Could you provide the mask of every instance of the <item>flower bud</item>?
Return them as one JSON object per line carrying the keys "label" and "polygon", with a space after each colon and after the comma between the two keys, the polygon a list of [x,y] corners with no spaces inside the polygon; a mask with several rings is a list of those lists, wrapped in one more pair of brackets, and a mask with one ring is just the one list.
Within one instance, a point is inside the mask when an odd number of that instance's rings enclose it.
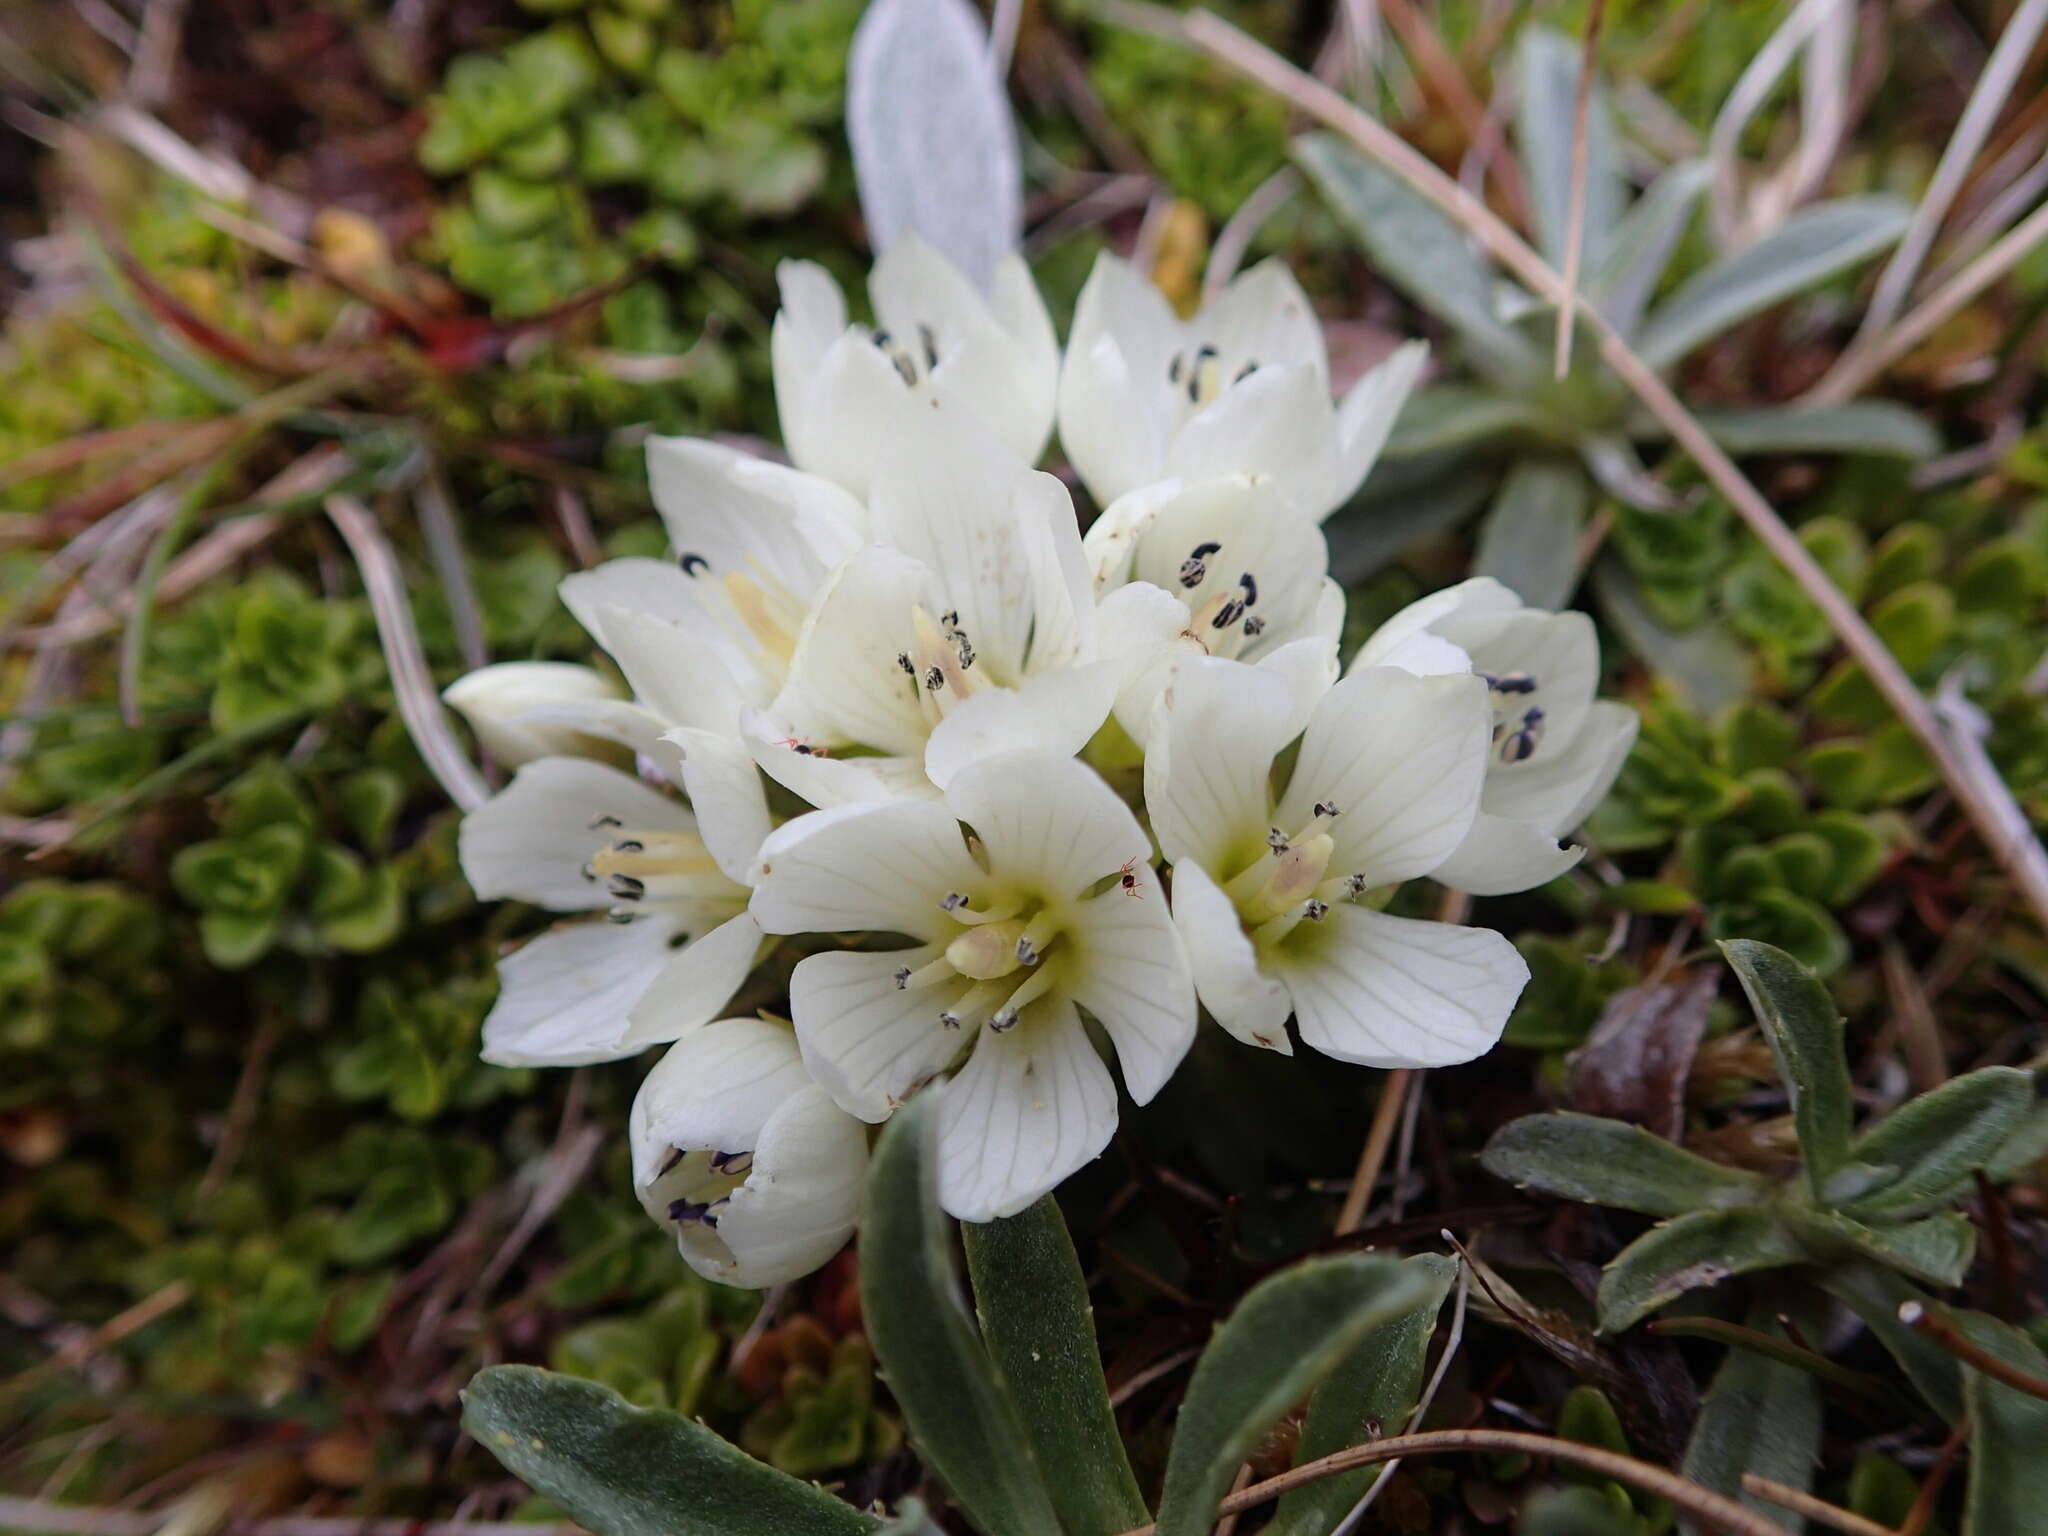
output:
{"label": "flower bud", "polygon": [[511,769],[538,758],[553,755],[610,756],[612,749],[599,739],[560,724],[533,721],[523,718],[537,711],[594,700],[621,698],[620,690],[608,679],[590,667],[560,662],[512,662],[487,666],[464,676],[446,689],[442,698],[470,724],[482,745],[501,766]]}

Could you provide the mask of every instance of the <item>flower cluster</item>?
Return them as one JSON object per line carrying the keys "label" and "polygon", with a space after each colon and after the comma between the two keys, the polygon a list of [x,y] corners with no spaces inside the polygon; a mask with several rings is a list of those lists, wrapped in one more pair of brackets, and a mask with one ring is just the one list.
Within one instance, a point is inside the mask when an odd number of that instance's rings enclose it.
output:
{"label": "flower cluster", "polygon": [[[505,956],[484,1054],[499,1064],[583,1064],[670,1045],[633,1106],[632,1151],[639,1196],[702,1274],[748,1286],[793,1278],[829,1258],[854,1224],[870,1126],[943,1074],[939,1197],[955,1216],[982,1221],[1018,1211],[1103,1150],[1117,1122],[1113,1059],[1134,1102],[1151,1100],[1191,1047],[1200,1007],[1248,1045],[1289,1053],[1293,1037],[1333,1058],[1383,1067],[1453,1064],[1494,1044],[1528,972],[1498,932],[1390,915],[1394,889],[1424,875],[1475,894],[1520,890],[1553,878],[1579,856],[1559,843],[1606,791],[1635,733],[1629,710],[1596,700],[1596,638],[1583,615],[1534,612],[1498,583],[1478,579],[1413,604],[1339,669],[1343,605],[1318,524],[1360,486],[1422,364],[1407,346],[1333,402],[1321,332],[1303,293],[1278,262],[1255,267],[1189,320],[1125,263],[1103,257],[1083,292],[1065,356],[1022,260],[1005,258],[984,292],[913,237],[876,263],[865,326],[821,269],[786,263],[772,356],[790,467],[697,439],[649,442],[650,482],[675,558],[618,560],[567,579],[561,595],[623,678],[556,663],[487,667],[447,695],[514,778],[462,826],[461,857],[476,891],[579,915]],[[757,967],[788,944],[787,1017],[726,1017]],[[1056,422],[1065,451],[1103,511],[1084,536],[1065,483],[1034,468]]]}

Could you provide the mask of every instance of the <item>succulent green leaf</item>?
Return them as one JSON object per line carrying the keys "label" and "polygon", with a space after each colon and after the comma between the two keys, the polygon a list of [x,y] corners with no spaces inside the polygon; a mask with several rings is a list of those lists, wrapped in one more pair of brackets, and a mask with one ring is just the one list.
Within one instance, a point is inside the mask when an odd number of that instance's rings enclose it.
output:
{"label": "succulent green leaf", "polygon": [[1752,1208],[1700,1211],[1663,1222],[1628,1246],[1607,1266],[1598,1289],[1597,1308],[1602,1332],[1621,1332],[1680,1295],[1715,1284],[1733,1275],[1801,1263],[1808,1255],[1771,1210]]}
{"label": "succulent green leaf", "polygon": [[1969,1182],[1972,1174],[1986,1167],[2025,1117],[2034,1099],[2030,1072],[1993,1066],[1960,1076],[1908,1102],[1857,1141],[1852,1153],[1860,1162],[1897,1171],[1885,1184],[1842,1205],[1843,1212],[1862,1220],[1901,1220],[1938,1208]]}
{"label": "succulent green leaf", "polygon": [[1430,1291],[1430,1282],[1391,1258],[1354,1254],[1309,1260],[1272,1277],[1251,1291],[1217,1332],[1198,1363],[1179,1417],[1162,1488],[1156,1536],[1207,1536],[1233,1475],[1271,1425],[1306,1395],[1375,1329],[1414,1309]]}
{"label": "succulent green leaf", "polygon": [[1617,1498],[1615,1484],[1600,1487],[1578,1486],[1539,1489],[1533,1492],[1514,1527],[1519,1536],[1639,1536],[1645,1525],[1624,1492]]}
{"label": "succulent green leaf", "polygon": [[1878,253],[1896,241],[1907,225],[1911,210],[1901,201],[1888,197],[1868,196],[1841,199],[1797,211],[1772,233],[1720,261],[1686,282],[1652,313],[1639,338],[1636,351],[1653,369],[1670,367],[1707,340],[1747,318]]}
{"label": "succulent green leaf", "polygon": [[1736,1208],[1757,1203],[1766,1195],[1768,1183],[1759,1175],[1714,1164],[1680,1148],[1641,1127],[1617,1120],[1570,1112],[1557,1112],[1521,1117],[1496,1133],[1481,1154],[1482,1165],[1496,1176],[1521,1187],[1572,1200],[1667,1217],[1703,1210]]}
{"label": "succulent green leaf", "polygon": [[1796,1129],[1805,1158],[1808,1187],[1818,1201],[1833,1174],[1850,1160],[1852,1099],[1843,1041],[1842,1020],[1824,984],[1782,949],[1743,938],[1722,941],[1722,951],[1736,971],[1771,1047],[1792,1100]]}
{"label": "succulent green leaf", "polygon": [[1499,317],[1495,302],[1495,275],[1470,249],[1465,236],[1441,213],[1393,175],[1335,134],[1316,132],[1295,139],[1293,156],[1382,274],[1416,302],[1452,326],[1473,356],[1474,362],[1498,381],[1520,383],[1534,380],[1544,365],[1533,344]]}
{"label": "succulent green leaf", "polygon": [[1924,459],[1939,450],[1940,438],[1927,419],[1895,401],[1857,400],[1830,407],[1795,408],[1787,407],[1726,408],[1699,412],[1699,421],[1722,447],[1735,456],[1815,453]]}
{"label": "succulent green leaf", "polygon": [[463,1427],[503,1465],[598,1536],[856,1536],[876,1529],[877,1521],[824,1492],[759,1462],[692,1419],[670,1411],[635,1408],[606,1386],[525,1366],[495,1366],[478,1374],[463,1395]]}
{"label": "succulent green leaf", "polygon": [[[2048,1459],[2041,1454],[2048,1443],[2048,1400],[2025,1393],[1975,1370],[1965,1370],[1964,1396],[1970,1418],[1970,1479],[1965,1504],[1963,1536],[2005,1536],[2037,1525],[2048,1502]],[[2048,1383],[2048,1358],[2025,1334],[1982,1313],[1950,1312],[1950,1319],[1975,1343],[2005,1363],[2036,1380]]]}
{"label": "succulent green leaf", "polygon": [[1564,607],[1576,583],[1581,536],[1592,493],[1585,476],[1566,463],[1531,457],[1515,462],[1480,527],[1473,574],[1493,577],[1514,590],[1529,606],[1553,609]]}
{"label": "succulent green leaf", "polygon": [[1805,1371],[1739,1346],[1729,1353],[1702,1402],[1682,1468],[1688,1479],[1740,1501],[1791,1531],[1804,1529],[1802,1517],[1743,1492],[1742,1474],[1753,1472],[1804,1492],[1810,1489],[1818,1456],[1822,1423],[1822,1407],[1817,1380]]}
{"label": "succulent green leaf", "polygon": [[1621,561],[1609,556],[1595,567],[1594,586],[1602,612],[1637,657],[1674,683],[1696,710],[1709,715],[1752,691],[1750,654],[1725,627],[1710,619],[1679,631],[1664,623],[1653,610],[1638,577]]}
{"label": "succulent green leaf", "polygon": [[938,1094],[920,1094],[892,1118],[879,1140],[869,1170],[859,1249],[863,1318],[887,1382],[904,1412],[920,1454],[981,1528],[995,1536],[1060,1536],[1061,1527],[1019,1416],[966,1309],[953,1256],[950,1228],[939,1208],[930,1150],[937,1123]]}
{"label": "succulent green leaf", "polygon": [[1146,1523],[1150,1518],[1122,1444],[1102,1370],[1085,1280],[1057,1202],[1049,1195],[1016,1216],[989,1223],[964,1223],[961,1230],[984,1341],[1002,1374],[1041,1466],[1059,1469],[1048,1490],[1070,1536],[1110,1536]]}
{"label": "succulent green leaf", "polygon": [[1605,258],[1588,284],[1588,292],[1606,318],[1625,336],[1633,334],[1711,178],[1711,169],[1703,160],[1676,163],[1659,176],[1614,227]]}
{"label": "succulent green leaf", "polygon": [[[1456,1274],[1456,1260],[1424,1253],[1402,1261],[1402,1266],[1424,1277],[1426,1292],[1412,1309],[1375,1328],[1338,1364],[1312,1396],[1294,1458],[1297,1467],[1378,1436],[1401,1433],[1420,1396],[1429,1344],[1441,1306]],[[1267,1529],[1268,1536],[1329,1536],[1381,1473],[1381,1468],[1369,1467],[1315,1481],[1283,1496]]]}
{"label": "succulent green leaf", "polygon": [[[1574,162],[1577,151],[1577,99],[1585,46],[1553,28],[1527,24],[1517,39],[1516,78],[1516,136],[1542,250],[1555,267],[1564,265],[1570,224]],[[1588,104],[1582,244],[1583,270],[1598,270],[1605,261],[1611,234],[1620,216],[1624,191],[1614,130],[1604,90],[1596,77]]]}

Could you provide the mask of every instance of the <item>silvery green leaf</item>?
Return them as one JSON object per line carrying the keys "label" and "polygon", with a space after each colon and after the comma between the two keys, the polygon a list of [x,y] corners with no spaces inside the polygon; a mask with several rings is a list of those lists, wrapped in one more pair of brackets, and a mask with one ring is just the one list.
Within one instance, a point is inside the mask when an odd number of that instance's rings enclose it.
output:
{"label": "silvery green leaf", "polygon": [[1655,309],[1637,339],[1636,352],[1654,369],[1672,366],[1699,345],[1751,315],[1811,287],[1881,251],[1898,239],[1910,216],[1907,206],[1894,198],[1864,195],[1812,206],[1796,212],[1770,234],[1697,274]]}
{"label": "silvery green leaf", "polygon": [[1299,136],[1293,143],[1293,155],[1380,272],[1418,304],[1451,325],[1471,352],[1474,363],[1501,383],[1526,384],[1539,379],[1547,365],[1530,341],[1499,317],[1493,273],[1470,248],[1463,233],[1426,200],[1350,144],[1328,132]]}
{"label": "silvery green leaf", "polygon": [[964,1223],[961,1230],[984,1338],[1018,1410],[1041,1466],[1058,1469],[1047,1488],[1070,1536],[1110,1536],[1145,1524],[1150,1518],[1123,1447],[1102,1371],[1086,1284],[1057,1202],[1049,1194],[1016,1216],[989,1223]]}
{"label": "silvery green leaf", "polygon": [[1843,1020],[1824,984],[1790,955],[1774,946],[1750,940],[1727,940],[1720,947],[1741,982],[1773,1053],[1791,1100],[1808,1186],[1816,1200],[1821,1200],[1832,1176],[1850,1161],[1852,1096],[1843,1043]]}
{"label": "silvery green leaf", "polygon": [[1324,525],[1331,576],[1347,587],[1355,586],[1397,558],[1410,544],[1440,535],[1464,521],[1484,503],[1498,480],[1495,467],[1472,456],[1445,452],[1397,460],[1382,459],[1375,467],[1361,495]]}
{"label": "silvery green leaf", "polygon": [[1763,1176],[1709,1162],[1641,1128],[1622,1121],[1571,1112],[1554,1112],[1521,1117],[1500,1129],[1481,1153],[1481,1165],[1502,1180],[1561,1198],[1664,1217],[1757,1204],[1770,1188]]}
{"label": "silvery green leaf", "polygon": [[1473,574],[1493,577],[1512,589],[1530,606],[1548,609],[1563,608],[1575,584],[1579,546],[1590,499],[1590,490],[1584,476],[1565,463],[1531,457],[1517,460],[1481,524]]}
{"label": "silvery green leaf", "polygon": [[1556,422],[1532,403],[1484,388],[1451,384],[1432,384],[1417,390],[1410,396],[1382,454],[1382,462],[1473,446],[1517,434],[1563,440]]}
{"label": "silvery green leaf", "polygon": [[1681,1471],[1688,1479],[1740,1501],[1791,1531],[1804,1529],[1800,1516],[1743,1492],[1742,1475],[1751,1471],[1801,1491],[1809,1491],[1818,1457],[1822,1424],[1822,1404],[1816,1379],[1804,1370],[1737,1346],[1725,1358],[1702,1402]]}
{"label": "silvery green leaf", "polygon": [[1975,1253],[1975,1226],[1959,1212],[1946,1212],[1901,1225],[1868,1225],[1833,1212],[1791,1206],[1784,1218],[1817,1261],[1835,1263],[1865,1258],[1884,1264],[1917,1281],[1939,1288],[1960,1284]]}
{"label": "silvery green leaf", "polygon": [[1727,452],[1737,456],[1783,453],[1816,453],[1923,459],[1940,449],[1940,438],[1931,424],[1919,414],[1893,401],[1857,400],[1838,405],[1805,408],[1785,406],[1704,410],[1697,414],[1701,424]]}
{"label": "silvery green leaf", "polygon": [[[1376,1437],[1402,1433],[1420,1396],[1429,1344],[1439,1311],[1456,1274],[1456,1260],[1424,1253],[1402,1261],[1403,1267],[1423,1275],[1428,1288],[1412,1309],[1374,1329],[1338,1364],[1312,1396],[1294,1458],[1297,1467]],[[1367,1467],[1312,1482],[1281,1497],[1266,1536],[1329,1536],[1381,1473],[1379,1467]]]}
{"label": "silvery green leaf", "polygon": [[855,1536],[876,1530],[877,1521],[834,1497],[755,1459],[695,1420],[671,1411],[639,1408],[600,1384],[527,1366],[491,1366],[474,1377],[463,1394],[463,1428],[514,1474],[598,1536]]}
{"label": "silvery green leaf", "polygon": [[904,234],[913,231],[984,287],[999,260],[1017,247],[1021,229],[1021,175],[1015,123],[1003,85],[991,63],[987,36],[978,11],[966,0],[873,0],[855,32],[847,63],[846,126],[871,245],[879,253]]}
{"label": "silvery green leaf", "polygon": [[1819,1276],[1821,1287],[1851,1309],[1893,1357],[1922,1398],[1947,1422],[1955,1423],[1963,1412],[1962,1373],[1954,1356],[1933,1339],[1898,1320],[1899,1306],[1908,1301],[1930,1304],[1926,1294],[1891,1269],[1873,1263],[1861,1262],[1833,1266]]}
{"label": "silvery green leaf", "polygon": [[1750,653],[1719,622],[1710,619],[1682,632],[1668,628],[1652,613],[1630,568],[1612,555],[1597,562],[1592,582],[1604,617],[1620,633],[1630,652],[1673,683],[1699,713],[1711,715],[1746,695],[1752,685]]}
{"label": "silvery green leaf", "polygon": [[[1515,77],[1517,145],[1528,186],[1541,249],[1552,265],[1563,268],[1568,234],[1577,100],[1584,45],[1549,27],[1525,25],[1518,39]],[[1604,89],[1596,78],[1589,103],[1582,259],[1584,272],[1596,270],[1604,263],[1622,206],[1624,187],[1620,172],[1614,129]]]}
{"label": "silvery green leaf", "polygon": [[[2003,1536],[2037,1527],[2048,1501],[2048,1402],[1974,1370],[1965,1370],[1964,1395],[1971,1421],[1969,1484],[1965,1504],[1963,1536]],[[2035,1380],[2048,1381],[2048,1358],[2022,1331],[1981,1313],[1952,1311],[1948,1318],[1978,1346]]]}
{"label": "silvery green leaf", "polygon": [[1614,1333],[1623,1331],[1680,1295],[1716,1284],[1733,1275],[1804,1262],[1806,1253],[1770,1209],[1750,1208],[1699,1211],[1663,1222],[1625,1248],[1604,1270],[1596,1298],[1601,1332]]}
{"label": "silvery green leaf", "polygon": [[1985,1167],[2023,1121],[2033,1101],[2032,1074],[2017,1069],[1993,1067],[1965,1074],[1907,1102],[1854,1144],[1853,1155],[1859,1161],[1896,1170],[1892,1177],[1867,1193],[1840,1203],[1845,1213],[1861,1220],[1909,1218],[1939,1207],[1970,1183],[1973,1174]]}
{"label": "silvery green leaf", "polygon": [[1995,1180],[2004,1181],[2019,1177],[2048,1155],[2048,1100],[2035,1104],[1988,1164],[1985,1172]]}
{"label": "silvery green leaf", "polygon": [[1060,1536],[1061,1527],[1017,1413],[966,1310],[954,1258],[951,1229],[939,1207],[930,1150],[937,1124],[938,1094],[926,1092],[912,1099],[885,1127],[871,1159],[859,1248],[863,1321],[889,1388],[901,1405],[918,1452],[981,1529],[993,1536]]}
{"label": "silvery green leaf", "polygon": [[1350,1254],[1304,1261],[1259,1284],[1218,1329],[1197,1365],[1178,1418],[1162,1489],[1156,1536],[1207,1536],[1233,1475],[1266,1432],[1375,1329],[1417,1307],[1431,1288],[1424,1276],[1386,1256]]}
{"label": "silvery green leaf", "polygon": [[1633,335],[1711,178],[1711,168],[1703,161],[1683,161],[1665,170],[1619,221],[1610,238],[1605,259],[1586,287],[1599,310],[1625,336]]}

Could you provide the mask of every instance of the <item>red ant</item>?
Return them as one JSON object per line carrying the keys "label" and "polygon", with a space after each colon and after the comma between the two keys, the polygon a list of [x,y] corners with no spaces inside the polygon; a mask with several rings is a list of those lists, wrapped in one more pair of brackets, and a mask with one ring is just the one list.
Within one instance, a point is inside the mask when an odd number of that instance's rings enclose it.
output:
{"label": "red ant", "polygon": [[1121,888],[1128,894],[1142,900],[1145,893],[1139,888],[1138,876],[1134,868],[1139,862],[1139,857],[1135,856],[1122,864],[1119,871]]}
{"label": "red ant", "polygon": [[800,755],[821,758],[830,758],[830,753],[828,749],[816,747],[792,736],[778,741],[773,744],[792,750]]}

